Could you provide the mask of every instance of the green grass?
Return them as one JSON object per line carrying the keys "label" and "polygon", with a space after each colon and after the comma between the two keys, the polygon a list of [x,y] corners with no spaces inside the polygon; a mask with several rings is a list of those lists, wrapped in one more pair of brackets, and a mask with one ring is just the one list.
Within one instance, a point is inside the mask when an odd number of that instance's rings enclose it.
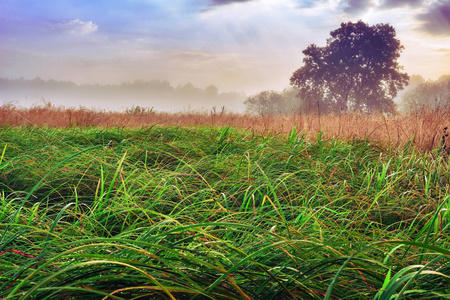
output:
{"label": "green grass", "polygon": [[411,144],[395,151],[365,140],[323,140],[321,134],[309,139],[294,128],[289,135],[262,135],[231,128],[198,128],[154,127],[138,129],[105,129],[91,128],[51,129],[27,127],[19,128],[0,127],[0,299],[363,299],[450,299],[449,165],[440,157],[419,153]]}

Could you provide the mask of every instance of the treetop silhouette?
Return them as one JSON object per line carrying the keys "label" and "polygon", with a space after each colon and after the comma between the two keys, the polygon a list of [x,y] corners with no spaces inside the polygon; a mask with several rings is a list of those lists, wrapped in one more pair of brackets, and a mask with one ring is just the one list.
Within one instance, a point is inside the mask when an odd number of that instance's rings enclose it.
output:
{"label": "treetop silhouette", "polygon": [[305,56],[303,60],[304,66],[295,71],[290,80],[291,84],[298,87],[303,104],[303,109],[307,111],[315,110],[319,106],[321,112],[353,111],[358,110],[369,113],[376,110],[388,113],[396,112],[396,106],[393,101],[398,91],[408,84],[409,75],[401,72],[402,68],[397,61],[404,47],[396,37],[395,29],[388,24],[379,24],[371,26],[361,21],[355,23],[351,22],[341,24],[340,28],[330,32],[331,37],[327,41],[326,46],[320,47],[314,44],[309,45],[303,52]]}

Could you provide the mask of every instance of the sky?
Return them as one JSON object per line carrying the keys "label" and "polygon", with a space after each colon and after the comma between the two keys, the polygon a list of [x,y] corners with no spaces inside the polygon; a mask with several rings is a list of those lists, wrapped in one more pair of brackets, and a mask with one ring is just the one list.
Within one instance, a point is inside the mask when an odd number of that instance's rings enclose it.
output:
{"label": "sky", "polygon": [[442,75],[450,73],[450,0],[196,0],[0,0],[0,77],[17,78],[21,76],[27,79],[40,78],[72,81],[78,84],[113,84],[137,80],[167,80],[174,85],[190,82],[201,89],[213,83],[221,91],[241,91],[247,94],[253,94],[263,90],[281,90],[289,86],[289,79],[293,72],[302,66],[302,50],[313,43],[323,47],[331,31],[338,28],[342,22],[362,20],[370,25],[387,22],[396,29],[397,37],[405,47],[399,61],[409,75],[420,74],[426,79],[436,80]]}

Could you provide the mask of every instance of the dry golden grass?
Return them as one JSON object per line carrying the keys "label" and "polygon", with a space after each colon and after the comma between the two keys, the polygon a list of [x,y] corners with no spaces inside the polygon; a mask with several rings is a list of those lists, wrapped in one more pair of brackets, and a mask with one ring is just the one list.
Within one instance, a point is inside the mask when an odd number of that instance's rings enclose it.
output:
{"label": "dry golden grass", "polygon": [[319,132],[323,130],[323,138],[339,137],[345,140],[361,139],[365,138],[395,147],[402,146],[411,140],[420,150],[429,151],[439,147],[443,128],[450,125],[450,109],[435,111],[423,111],[419,113],[405,116],[401,115],[387,117],[381,114],[348,113],[336,115],[325,115],[319,116],[315,114],[305,115],[254,116],[231,113],[224,111],[218,112],[214,111],[201,113],[195,112],[169,113],[147,111],[115,112],[103,110],[92,110],[84,108],[74,108],[56,107],[49,103],[43,105],[26,108],[19,107],[9,104],[0,105],[0,126],[30,126],[67,128],[72,127],[125,127],[129,128],[155,125],[164,126],[231,126],[237,128],[253,130],[257,132],[271,132],[277,134],[287,133],[296,125],[299,132],[303,132],[312,138]]}

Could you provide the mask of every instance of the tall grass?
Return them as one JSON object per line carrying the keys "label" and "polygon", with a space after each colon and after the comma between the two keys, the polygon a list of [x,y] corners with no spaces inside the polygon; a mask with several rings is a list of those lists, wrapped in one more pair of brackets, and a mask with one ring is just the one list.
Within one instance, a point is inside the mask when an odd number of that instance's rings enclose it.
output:
{"label": "tall grass", "polygon": [[296,126],[286,134],[265,134],[228,127],[200,127],[190,128],[153,126],[139,129],[4,127],[0,129],[0,148],[4,150],[0,160],[0,298],[7,299],[398,299],[450,299],[449,166],[442,156],[420,153],[411,141],[396,149],[363,139],[348,141],[326,137],[324,131],[310,137]]}
{"label": "tall grass", "polygon": [[260,133],[267,133],[288,134],[292,128],[296,127],[310,137],[322,132],[324,139],[340,138],[344,140],[365,139],[379,142],[394,147],[405,147],[410,141],[419,150],[428,152],[439,146],[443,128],[449,125],[450,109],[442,109],[438,111],[424,111],[408,115],[384,116],[383,114],[375,113],[370,115],[358,113],[344,113],[331,115],[303,114],[268,116],[243,115],[214,109],[210,111],[198,112],[189,111],[177,113],[154,112],[154,110],[138,107],[129,108],[122,112],[86,109],[86,108],[57,107],[48,102],[28,108],[21,108],[9,103],[0,106],[0,126],[33,126],[57,128],[88,127],[116,128],[117,127],[136,128],[156,125],[161,126],[180,126],[184,127],[201,126],[213,126],[220,127],[229,126],[241,129],[250,129]]}

